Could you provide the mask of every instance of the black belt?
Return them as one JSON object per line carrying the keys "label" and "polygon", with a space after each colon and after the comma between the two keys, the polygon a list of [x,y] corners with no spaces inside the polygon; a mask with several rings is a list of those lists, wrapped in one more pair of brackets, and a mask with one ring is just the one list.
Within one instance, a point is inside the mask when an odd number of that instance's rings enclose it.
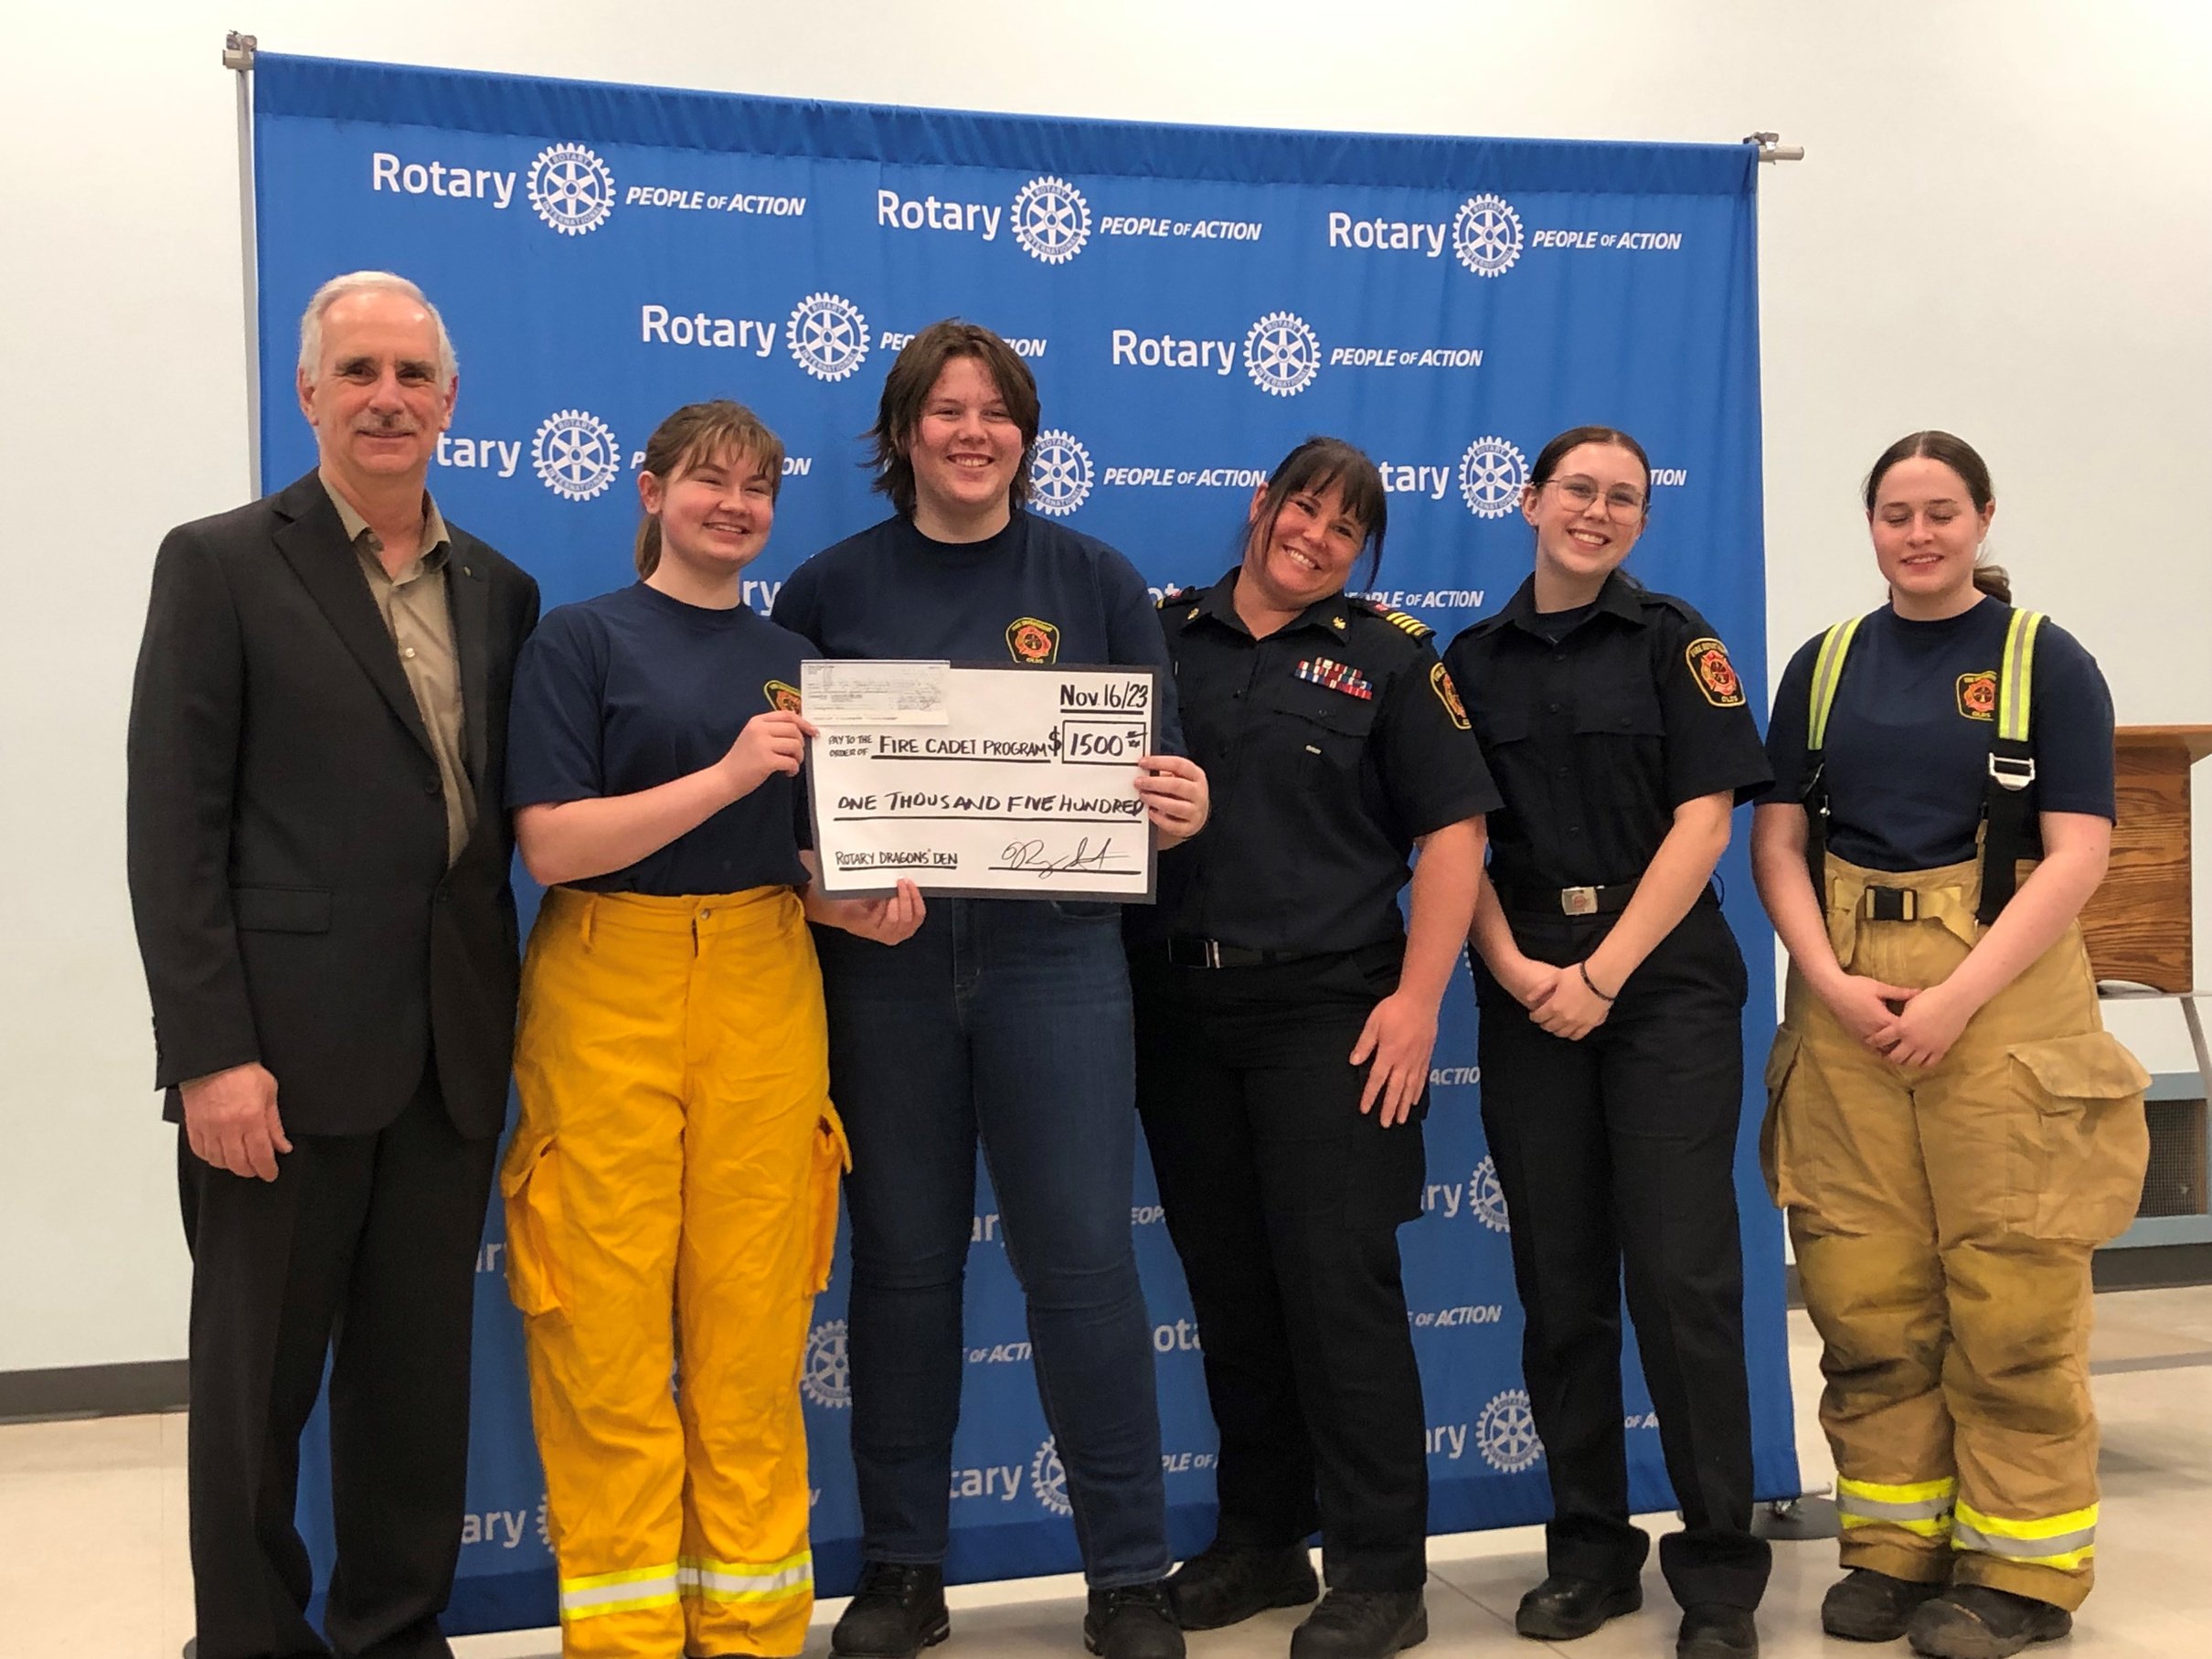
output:
{"label": "black belt", "polygon": [[1172,966],[1219,969],[1273,965],[1309,959],[1314,952],[1249,949],[1198,936],[1173,935],[1167,941],[1167,958]]}
{"label": "black belt", "polygon": [[1641,877],[1621,884],[1550,888],[1508,885],[1498,888],[1500,902],[1510,912],[1581,916],[1617,914],[1624,909],[1640,884]]}

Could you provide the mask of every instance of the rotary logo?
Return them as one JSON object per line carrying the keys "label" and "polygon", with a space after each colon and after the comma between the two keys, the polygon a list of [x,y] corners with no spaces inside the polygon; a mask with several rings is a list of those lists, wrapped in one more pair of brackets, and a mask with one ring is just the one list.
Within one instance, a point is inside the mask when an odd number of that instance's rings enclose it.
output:
{"label": "rotary logo", "polygon": [[846,1342],[846,1322],[832,1319],[813,1328],[804,1353],[800,1384],[804,1398],[824,1409],[845,1409],[852,1404]]}
{"label": "rotary logo", "polygon": [[536,1530],[541,1544],[550,1552],[554,1547],[548,1494],[541,1494],[541,1499],[536,1512]]}
{"label": "rotary logo", "polygon": [[580,236],[598,229],[610,216],[615,198],[615,182],[610,168],[592,150],[576,144],[558,144],[543,150],[533,162],[526,179],[527,195],[541,219],[553,229],[566,236]]}
{"label": "rotary logo", "polygon": [[1320,366],[1321,347],[1315,332],[1298,315],[1286,312],[1273,312],[1260,318],[1248,332],[1243,346],[1244,367],[1254,384],[1271,395],[1289,397],[1298,395],[1313,382]]}
{"label": "rotary logo", "polygon": [[1461,458],[1458,469],[1459,487],[1469,510],[1481,518],[1497,518],[1510,514],[1518,504],[1526,478],[1526,462],[1521,452],[1510,441],[1495,436],[1482,436],[1471,443]]}
{"label": "rotary logo", "polygon": [[1067,1492],[1067,1475],[1053,1438],[1048,1437],[1036,1453],[1030,1470],[1032,1490],[1040,1505],[1050,1513],[1063,1517],[1072,1515],[1072,1505]]}
{"label": "rotary logo", "polygon": [[1499,1233],[1508,1233],[1510,1229],[1508,1210],[1497,1175],[1494,1158],[1486,1155],[1474,1167],[1470,1177],[1468,1196],[1469,1207],[1475,1218],[1485,1228]]}
{"label": "rotary logo", "polygon": [[1091,220],[1086,198],[1071,185],[1057,176],[1040,175],[1024,186],[1013,200],[1010,220],[1012,233],[1020,247],[1037,260],[1050,264],[1064,264],[1081,251],[1090,235]]}
{"label": "rotary logo", "polygon": [[532,463],[541,481],[557,495],[572,501],[588,501],[605,492],[621,472],[620,450],[612,428],[586,410],[562,409],[548,417],[538,428],[532,442]]}
{"label": "rotary logo", "polygon": [[864,314],[849,301],[835,293],[816,292],[805,297],[792,310],[785,335],[791,355],[808,374],[825,382],[839,382],[853,374],[867,358],[870,336]]}
{"label": "rotary logo", "polygon": [[1466,270],[1488,279],[1501,275],[1516,262],[1523,248],[1523,226],[1517,212],[1507,201],[1494,195],[1485,194],[1469,197],[1459,208],[1452,224],[1452,235],[1455,254]]}
{"label": "rotary logo", "polygon": [[1529,1468],[1543,1456],[1543,1447],[1534,1427],[1527,1393],[1516,1388],[1500,1393],[1486,1404],[1474,1428],[1478,1448],[1485,1461],[1502,1473],[1514,1473]]}
{"label": "rotary logo", "polygon": [[1030,477],[1030,506],[1041,514],[1060,518],[1073,514],[1084,504],[1093,485],[1093,464],[1085,446],[1070,433],[1056,428],[1039,432],[1034,448]]}

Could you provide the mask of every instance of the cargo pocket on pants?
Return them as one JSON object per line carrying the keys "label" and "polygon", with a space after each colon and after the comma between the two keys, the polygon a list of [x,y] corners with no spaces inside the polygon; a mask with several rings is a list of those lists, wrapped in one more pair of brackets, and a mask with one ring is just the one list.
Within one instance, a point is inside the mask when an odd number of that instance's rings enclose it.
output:
{"label": "cargo pocket on pants", "polygon": [[813,1238],[814,1249],[806,1281],[806,1295],[815,1295],[826,1288],[831,1275],[839,1215],[841,1176],[851,1168],[851,1154],[842,1122],[834,1108],[825,1106],[815,1131],[812,1175]]}
{"label": "cargo pocket on pants", "polygon": [[2148,1154],[2148,1135],[2142,1099],[2150,1077],[2126,1048],[2108,1032],[2096,1031],[2068,1037],[2014,1045],[2007,1049],[2017,1085],[2036,1109],[2026,1149],[2033,1216],[2026,1230],[2033,1237],[2101,1243],[2129,1227],[2139,1207]]}
{"label": "cargo pocket on pants", "polygon": [[511,1301],[526,1317],[556,1313],[562,1309],[560,1246],[566,1236],[559,1175],[559,1155],[552,1136],[526,1139],[519,1134],[502,1168],[500,1181],[507,1228],[507,1280]]}
{"label": "cargo pocket on pants", "polygon": [[1797,1059],[1802,1042],[1801,1035],[1785,1025],[1777,1027],[1765,1069],[1767,1104],[1760,1136],[1760,1162],[1771,1198],[1779,1207],[1790,1207],[1803,1202],[1790,1184],[1781,1143],[1781,1099],[1788,1079]]}

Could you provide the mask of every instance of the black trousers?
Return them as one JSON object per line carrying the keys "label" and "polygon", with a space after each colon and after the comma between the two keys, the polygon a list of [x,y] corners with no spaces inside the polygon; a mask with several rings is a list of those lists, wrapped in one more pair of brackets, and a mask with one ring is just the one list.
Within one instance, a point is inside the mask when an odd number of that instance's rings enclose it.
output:
{"label": "black trousers", "polygon": [[[1546,1035],[1477,962],[1483,1119],[1509,1212],[1515,1281],[1525,1313],[1524,1371],[1555,1502],[1547,1538],[1548,1570],[1617,1584],[1634,1579],[1649,1549],[1646,1537],[1629,1522],[1619,1313],[1623,1281],[1666,1465],[1686,1527],[1661,1540],[1661,1567],[1677,1601],[1756,1607],[1769,1574],[1770,1547],[1749,1531],[1753,1505],[1749,1409],[1742,1333],[1742,1267],[1732,1168],[1740,1108],[1745,964],[1720,909],[1707,895],[1627,980],[1606,1022],[1578,1043]],[[1523,952],[1558,965],[1584,960],[1616,919],[1514,916],[1511,922]]]}
{"label": "black trousers", "polygon": [[1209,1400],[1219,1432],[1218,1538],[1231,1545],[1278,1547],[1322,1531],[1325,1580],[1333,1589],[1416,1590],[1424,1582],[1428,1485],[1423,1409],[1400,1274],[1396,1228],[1419,1215],[1424,1161],[1419,1118],[1385,1130],[1357,1109],[1367,1070],[1347,1061],[1371,1007],[1396,985],[1399,952],[1259,967],[1207,971],[1135,961],[1138,1100],[1168,1228],[1181,1258],[1196,1314]]}
{"label": "black trousers", "polygon": [[[274,1183],[234,1175],[199,1161],[179,1132],[180,1193],[193,1269],[189,1348],[188,1491],[198,1659],[283,1659],[335,1653],[352,1659],[422,1659],[451,1654],[436,1623],[452,1586],[464,1503],[473,1272],[498,1142],[462,1138],[446,1114],[432,1074],[397,1120],[377,1134],[293,1137]],[[312,1588],[309,1556],[294,1526],[300,1437],[321,1385],[326,1356],[331,1359],[329,1412],[336,1562],[328,1590],[325,1643],[304,1617]]]}

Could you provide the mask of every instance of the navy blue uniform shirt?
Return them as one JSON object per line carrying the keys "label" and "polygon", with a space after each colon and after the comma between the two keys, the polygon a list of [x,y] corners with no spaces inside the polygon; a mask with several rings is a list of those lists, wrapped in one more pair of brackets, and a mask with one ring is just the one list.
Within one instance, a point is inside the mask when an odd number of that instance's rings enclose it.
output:
{"label": "navy blue uniform shirt", "polygon": [[[1988,596],[1959,616],[1934,622],[1909,621],[1886,605],[1865,619],[1851,643],[1826,729],[1824,757],[1831,813],[1828,845],[1839,858],[1865,867],[1895,873],[1936,868],[1973,859],[1984,799],[1996,677],[2013,608]],[[2030,692],[2030,744],[2036,760],[2036,810],[2115,817],[2113,711],[2108,687],[2093,658],[2070,634],[2047,620],[2037,634]],[[1804,793],[1812,672],[1823,634],[1802,645],[1781,677],[1767,743],[1776,782],[1771,800],[1792,803]]]}
{"label": "navy blue uniform shirt", "polygon": [[[506,802],[510,808],[634,793],[697,771],[723,757],[750,718],[781,707],[797,707],[801,661],[815,654],[803,639],[740,605],[729,610],[700,609],[641,583],[548,612],[517,658],[510,715]],[[655,853],[622,870],[567,884],[586,890],[674,896],[718,895],[768,885],[803,885],[808,878],[798,858],[803,816],[794,778],[777,772],[746,795]]]}
{"label": "navy blue uniform shirt", "polygon": [[1403,936],[1398,902],[1415,838],[1494,810],[1501,803],[1459,697],[1420,622],[1340,593],[1313,604],[1283,628],[1256,640],[1234,609],[1235,570],[1207,590],[1169,595],[1161,601],[1192,755],[1209,778],[1212,815],[1197,837],[1161,856],[1159,907],[1128,918],[1133,942],[1154,943],[1174,933],[1217,940],[1240,948],[1311,954],[1355,950]]}
{"label": "navy blue uniform shirt", "polygon": [[831,547],[800,565],[777,594],[773,620],[806,637],[828,657],[1159,667],[1163,672],[1157,740],[1161,752],[1184,752],[1167,650],[1149,590],[1127,558],[1103,542],[1018,510],[1005,529],[982,542],[944,544],[923,536],[907,516],[895,516]]}
{"label": "navy blue uniform shirt", "polygon": [[1640,878],[1686,801],[1728,791],[1739,803],[1763,792],[1771,777],[1757,729],[1724,646],[1700,614],[1681,599],[1649,591],[1615,570],[1581,619],[1553,638],[1554,617],[1536,612],[1531,576],[1498,614],[1472,625],[1454,639],[1442,658],[1462,696],[1505,807],[1489,819],[1493,881],[1501,888],[1536,891],[1624,883]]}

